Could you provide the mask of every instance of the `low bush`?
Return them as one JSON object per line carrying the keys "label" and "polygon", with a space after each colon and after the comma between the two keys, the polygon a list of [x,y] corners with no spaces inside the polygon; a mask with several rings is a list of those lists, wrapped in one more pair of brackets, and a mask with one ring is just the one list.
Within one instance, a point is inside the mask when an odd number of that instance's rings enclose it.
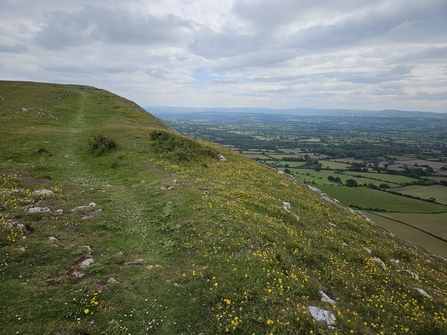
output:
{"label": "low bush", "polygon": [[211,158],[218,159],[218,153],[215,149],[206,146],[196,141],[183,136],[166,131],[160,130],[155,130],[150,133],[150,139],[153,141],[152,146],[155,152],[171,160],[178,162],[200,162],[207,158]]}
{"label": "low bush", "polygon": [[114,150],[117,146],[117,143],[113,140],[104,136],[105,135],[99,134],[95,134],[90,137],[88,142],[89,148],[89,152],[98,156],[108,151]]}

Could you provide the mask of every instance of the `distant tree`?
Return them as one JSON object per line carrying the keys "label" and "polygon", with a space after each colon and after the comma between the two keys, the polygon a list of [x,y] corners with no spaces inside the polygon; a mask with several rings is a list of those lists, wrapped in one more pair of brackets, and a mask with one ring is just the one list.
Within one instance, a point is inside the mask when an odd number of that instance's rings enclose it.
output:
{"label": "distant tree", "polygon": [[386,189],[391,187],[388,185],[389,184],[383,183],[379,185],[379,187],[385,189]]}
{"label": "distant tree", "polygon": [[345,185],[349,187],[357,187],[358,185],[357,181],[356,181],[353,179],[348,179],[347,181],[346,179]]}

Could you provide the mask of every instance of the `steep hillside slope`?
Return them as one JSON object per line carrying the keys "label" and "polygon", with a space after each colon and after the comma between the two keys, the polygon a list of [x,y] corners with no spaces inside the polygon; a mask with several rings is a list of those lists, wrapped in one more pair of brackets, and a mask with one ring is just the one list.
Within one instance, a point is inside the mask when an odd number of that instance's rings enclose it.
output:
{"label": "steep hillside slope", "polygon": [[0,234],[0,288],[2,324],[0,334],[350,334],[447,334],[447,262],[402,240],[295,180],[220,147],[184,138],[131,102],[105,91],[90,87],[20,82],[0,82],[0,214],[2,226]]}

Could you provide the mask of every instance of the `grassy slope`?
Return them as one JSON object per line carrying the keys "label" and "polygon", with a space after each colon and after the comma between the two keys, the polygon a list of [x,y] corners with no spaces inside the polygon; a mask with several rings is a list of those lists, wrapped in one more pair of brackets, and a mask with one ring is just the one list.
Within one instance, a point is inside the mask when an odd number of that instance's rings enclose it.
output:
{"label": "grassy slope", "polygon": [[[323,201],[307,188],[292,180],[226,149],[203,143],[199,148],[220,151],[229,161],[223,162],[191,151],[190,156],[199,160],[193,163],[180,163],[172,153],[159,154],[151,144],[150,131],[166,126],[130,102],[104,91],[86,87],[28,83],[0,82],[0,130],[2,134],[0,142],[0,191],[21,188],[23,192],[1,195],[2,223],[0,258],[2,334],[24,333],[71,334],[212,334],[229,332],[240,333],[308,334],[446,333],[447,279],[446,263],[403,241],[343,208]],[[119,147],[98,157],[87,151],[89,136],[100,133],[115,140]],[[337,315],[337,328],[332,330],[315,321],[305,309],[309,306],[320,306]],[[24,214],[24,206],[49,206],[54,213]],[[77,212],[70,211],[76,206],[88,204],[93,201],[104,211],[95,212],[93,208]],[[33,196],[31,192],[42,188],[54,190],[55,196],[46,198]],[[27,231],[7,230],[8,219],[27,225]],[[320,300],[319,289],[338,301],[335,308]],[[88,269],[81,269],[80,262],[91,257],[95,261]],[[300,220],[282,208],[282,201],[287,201]],[[377,256],[387,264],[386,270],[371,258]],[[423,288],[432,298],[428,299],[419,294],[416,288]],[[409,270],[419,274],[419,280],[400,270]],[[64,209],[62,214],[56,215],[55,209]],[[119,282],[108,283],[111,276]],[[400,260],[399,264],[391,262],[391,258]],[[371,256],[364,248],[372,249]],[[47,239],[56,236],[56,242]]]}

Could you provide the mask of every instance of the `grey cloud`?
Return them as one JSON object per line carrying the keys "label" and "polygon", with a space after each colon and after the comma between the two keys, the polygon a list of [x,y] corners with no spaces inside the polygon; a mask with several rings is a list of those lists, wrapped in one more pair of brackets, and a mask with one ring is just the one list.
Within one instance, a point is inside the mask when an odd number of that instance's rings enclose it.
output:
{"label": "grey cloud", "polygon": [[46,13],[46,21],[43,27],[36,37],[37,44],[52,49],[58,49],[86,44],[93,40],[108,43],[158,45],[169,45],[182,44],[187,36],[187,31],[193,28],[192,23],[175,15],[154,16],[149,14],[139,15],[115,8],[105,8],[85,6],[81,11],[71,13],[60,11]]}
{"label": "grey cloud", "polygon": [[287,49],[283,50],[275,51],[253,52],[249,53],[230,58],[221,59],[213,66],[213,70],[218,71],[227,71],[244,68],[251,67],[261,67],[270,66],[276,64],[281,63],[294,58],[301,54],[301,50],[291,49]]}

